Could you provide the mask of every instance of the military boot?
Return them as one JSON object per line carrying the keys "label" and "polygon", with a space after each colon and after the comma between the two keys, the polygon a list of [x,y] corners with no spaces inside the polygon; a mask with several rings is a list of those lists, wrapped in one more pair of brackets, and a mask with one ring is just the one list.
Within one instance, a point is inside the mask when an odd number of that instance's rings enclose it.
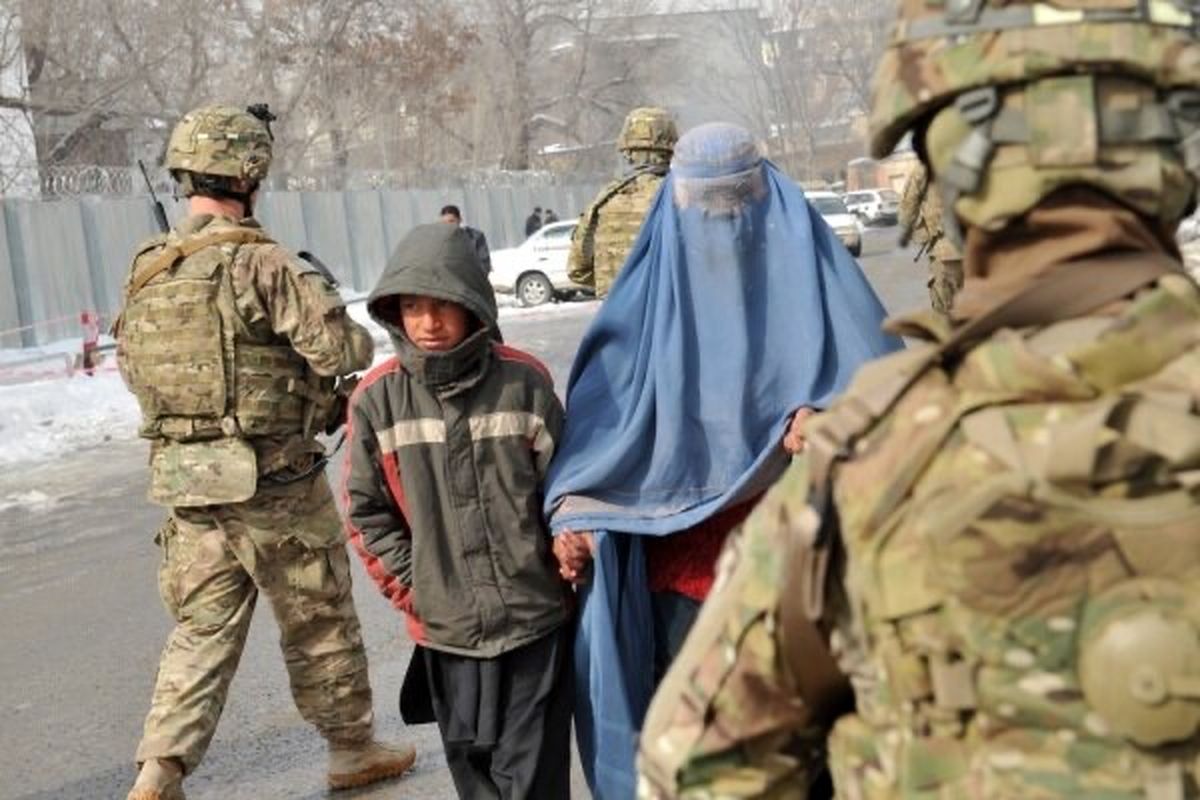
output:
{"label": "military boot", "polygon": [[329,787],[334,790],[358,787],[386,779],[400,776],[412,768],[416,758],[415,750],[411,745],[389,746],[372,740],[360,743],[330,742],[328,780]]}
{"label": "military boot", "polygon": [[142,765],[134,785],[125,800],[186,800],[182,787],[183,770],[173,759],[149,759]]}

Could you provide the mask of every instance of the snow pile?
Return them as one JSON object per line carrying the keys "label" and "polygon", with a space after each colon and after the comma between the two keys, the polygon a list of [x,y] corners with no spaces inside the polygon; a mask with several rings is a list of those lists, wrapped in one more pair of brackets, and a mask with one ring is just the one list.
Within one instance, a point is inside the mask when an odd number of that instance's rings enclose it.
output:
{"label": "snow pile", "polygon": [[135,398],[128,391],[116,372],[103,370],[91,377],[77,372],[73,377],[4,386],[0,386],[0,466],[55,458],[83,447],[93,446],[112,439],[131,439],[135,437],[139,421],[139,411]]}

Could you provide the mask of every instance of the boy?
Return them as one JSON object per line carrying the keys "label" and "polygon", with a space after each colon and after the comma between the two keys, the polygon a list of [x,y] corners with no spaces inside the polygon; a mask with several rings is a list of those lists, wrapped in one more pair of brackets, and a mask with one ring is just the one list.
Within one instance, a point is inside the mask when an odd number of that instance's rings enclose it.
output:
{"label": "boy", "polygon": [[350,400],[345,493],[350,539],[385,596],[406,615],[410,635],[420,646],[413,657],[425,659],[430,696],[457,791],[463,798],[565,798],[569,796],[570,640],[566,586],[559,578],[541,512],[541,483],[561,429],[563,412],[546,369],[535,358],[501,344],[495,299],[468,235],[456,227],[434,224],[417,227],[398,245],[367,305],[372,316],[390,332],[398,355],[368,373]]}

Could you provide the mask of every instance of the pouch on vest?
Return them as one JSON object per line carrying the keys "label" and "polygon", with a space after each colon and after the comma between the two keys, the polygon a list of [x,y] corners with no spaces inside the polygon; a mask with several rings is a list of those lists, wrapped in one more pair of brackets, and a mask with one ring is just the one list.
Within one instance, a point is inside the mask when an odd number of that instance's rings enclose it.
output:
{"label": "pouch on vest", "polygon": [[150,499],[157,504],[175,507],[183,507],[242,502],[252,497],[256,493],[258,473],[256,455],[253,448],[242,439],[224,438],[209,441],[185,442],[164,441],[154,449],[151,460],[151,476]]}
{"label": "pouch on vest", "polygon": [[145,287],[128,301],[123,312],[121,343],[129,370],[130,388],[137,397],[148,427],[153,430],[156,422],[174,417],[219,419],[225,415],[227,387],[221,315],[217,307],[220,284],[217,275],[227,258],[219,249],[213,248],[188,260],[180,271]]}

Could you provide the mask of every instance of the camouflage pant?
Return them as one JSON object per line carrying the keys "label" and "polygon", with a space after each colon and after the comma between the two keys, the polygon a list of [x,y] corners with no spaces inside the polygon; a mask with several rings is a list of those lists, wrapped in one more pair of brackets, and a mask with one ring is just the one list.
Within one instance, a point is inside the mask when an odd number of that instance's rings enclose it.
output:
{"label": "camouflage pant", "polygon": [[161,657],[151,708],[136,757],[139,763],[151,758],[177,758],[188,773],[200,762],[212,738],[245,642],[259,590],[270,600],[281,634],[281,642],[295,703],[302,716],[330,740],[359,741],[371,736],[373,714],[365,651],[351,593],[351,580],[338,514],[326,479],[321,475],[314,480],[262,491],[246,503],[174,510],[157,537],[162,553],[159,580],[161,597],[177,623]]}
{"label": "camouflage pant", "polygon": [[955,296],[962,287],[964,280],[962,260],[941,260],[934,258],[930,258],[929,263],[930,276],[927,283],[932,308],[942,314],[949,314]]}

